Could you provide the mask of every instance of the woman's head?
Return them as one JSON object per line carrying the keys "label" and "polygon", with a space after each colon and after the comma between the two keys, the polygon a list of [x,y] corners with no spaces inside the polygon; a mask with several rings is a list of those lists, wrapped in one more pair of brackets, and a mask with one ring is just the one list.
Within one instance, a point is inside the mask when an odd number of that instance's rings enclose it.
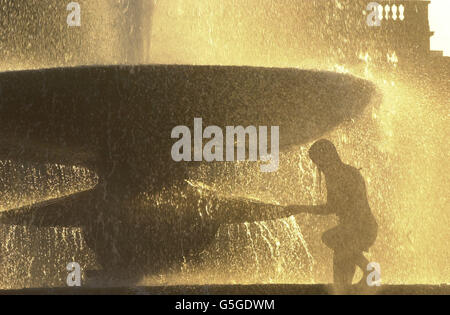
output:
{"label": "woman's head", "polygon": [[341,160],[333,143],[328,140],[323,139],[314,143],[309,150],[309,155],[311,159],[317,166],[321,171],[325,171],[330,168],[339,164],[342,163]]}

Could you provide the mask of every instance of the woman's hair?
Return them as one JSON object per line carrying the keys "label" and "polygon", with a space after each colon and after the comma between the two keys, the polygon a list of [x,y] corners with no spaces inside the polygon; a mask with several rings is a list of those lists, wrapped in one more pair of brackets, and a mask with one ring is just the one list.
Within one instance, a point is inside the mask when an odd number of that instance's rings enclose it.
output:
{"label": "woman's hair", "polygon": [[335,147],[333,143],[326,139],[322,139],[314,143],[309,150],[309,155],[311,159],[317,166],[321,167],[334,164],[342,162]]}

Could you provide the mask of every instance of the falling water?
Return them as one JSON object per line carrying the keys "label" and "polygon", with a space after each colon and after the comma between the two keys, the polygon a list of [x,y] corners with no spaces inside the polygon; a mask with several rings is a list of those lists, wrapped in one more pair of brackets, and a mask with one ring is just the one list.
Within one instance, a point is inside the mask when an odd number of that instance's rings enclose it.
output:
{"label": "falling water", "polygon": [[6,161],[0,161],[0,169],[3,187],[0,193],[0,211],[3,211],[20,208],[51,199],[56,199],[61,197],[68,196],[76,192],[86,191],[95,187],[98,181],[97,175],[93,172],[85,168],[81,167],[52,164],[45,164],[43,165],[30,163],[26,164],[19,163],[8,160]]}
{"label": "falling water", "polygon": [[[345,123],[325,136],[335,143],[344,162],[360,168],[367,184],[370,205],[380,226],[379,238],[367,257],[382,264],[383,283],[401,283],[405,284],[450,282],[450,271],[447,265],[448,247],[442,240],[449,240],[448,159],[448,95],[435,88],[436,81],[426,75],[421,76],[400,74],[397,67],[400,57],[393,53],[388,57],[393,66],[388,73],[378,70],[374,61],[377,57],[362,49],[355,49],[355,55],[361,61],[357,66],[342,59],[348,46],[349,36],[335,28],[339,16],[345,18],[347,28],[355,17],[354,10],[346,16],[345,9],[354,4],[347,1],[331,1],[325,5],[319,1],[286,1],[256,0],[243,4],[235,0],[227,2],[216,0],[155,1],[133,21],[119,22],[120,12],[136,15],[138,6],[126,1],[115,1],[113,7],[103,0],[96,4],[80,1],[87,14],[81,31],[62,30],[61,36],[53,41],[53,51],[32,46],[41,39],[22,36],[19,43],[10,38],[3,46],[6,62],[0,65],[3,70],[96,64],[141,63],[173,63],[271,66],[309,68],[355,74],[374,82],[383,93],[383,101],[377,108],[368,108],[362,116]],[[335,218],[303,215],[282,220],[221,226],[211,244],[197,257],[185,257],[182,266],[173,266],[169,273],[147,276],[141,283],[149,284],[273,283],[326,283],[331,281],[331,252],[320,241],[321,233],[336,223]],[[5,226],[0,229],[0,257],[1,261],[0,282],[2,288],[64,285],[66,263],[76,261],[86,268],[96,268],[95,259],[83,241],[79,229],[48,228],[38,229],[25,227]],[[280,156],[280,170],[275,174],[262,174],[256,165],[240,164],[203,165],[189,174],[189,181],[203,185],[224,196],[239,196],[276,204],[319,204],[325,201],[326,191],[307,155],[308,144],[294,147]],[[85,190],[95,185],[95,177],[87,170],[58,165],[36,166],[4,161],[0,165],[2,172],[1,209],[8,209]],[[51,19],[49,12],[42,11],[40,16],[24,10],[16,19],[38,22]],[[157,198],[170,199],[176,193],[169,188]],[[27,30],[19,25],[18,33],[27,34]]]}

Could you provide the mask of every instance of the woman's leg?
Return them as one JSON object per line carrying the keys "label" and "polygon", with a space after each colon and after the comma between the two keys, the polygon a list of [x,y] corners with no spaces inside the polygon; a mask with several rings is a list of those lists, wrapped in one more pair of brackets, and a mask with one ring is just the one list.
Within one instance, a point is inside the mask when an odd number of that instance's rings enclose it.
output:
{"label": "woman's leg", "polygon": [[333,265],[334,283],[339,286],[350,286],[352,282],[356,269],[356,264],[355,260],[356,256],[352,253],[354,252],[348,249],[349,241],[346,237],[346,233],[341,226],[338,226],[325,232],[322,236],[322,240],[324,243],[326,245],[334,251],[333,261]]}
{"label": "woman's leg", "polygon": [[358,235],[355,239],[355,231],[345,226],[340,225],[325,232],[322,237],[322,241],[330,248],[334,251],[333,266],[334,264],[334,280],[336,284],[351,285],[354,274],[357,266],[363,271],[363,276],[359,284],[365,284],[367,278],[370,273],[367,269],[369,262],[361,249],[368,247],[369,243],[372,244],[372,240],[361,243],[365,236],[363,235]]}
{"label": "woman's leg", "polygon": [[367,267],[369,264],[369,263],[368,259],[364,256],[363,252],[359,252],[355,254],[355,262],[358,267],[360,267],[363,272],[366,273],[367,269]]}
{"label": "woman's leg", "polygon": [[334,283],[337,285],[346,287],[351,285],[356,269],[356,265],[354,261],[354,256],[345,252],[336,252],[335,250],[333,260],[333,267]]}
{"label": "woman's leg", "polygon": [[355,254],[355,262],[358,267],[362,270],[363,274],[362,278],[361,279],[358,283],[360,285],[366,284],[367,279],[368,275],[369,277],[370,271],[367,270],[367,265],[368,267],[369,263],[368,259],[364,256],[363,252],[359,252]]}
{"label": "woman's leg", "polygon": [[343,243],[342,230],[339,226],[337,226],[323,233],[322,237],[322,241],[325,245],[331,249],[336,252],[342,252],[345,248]]}

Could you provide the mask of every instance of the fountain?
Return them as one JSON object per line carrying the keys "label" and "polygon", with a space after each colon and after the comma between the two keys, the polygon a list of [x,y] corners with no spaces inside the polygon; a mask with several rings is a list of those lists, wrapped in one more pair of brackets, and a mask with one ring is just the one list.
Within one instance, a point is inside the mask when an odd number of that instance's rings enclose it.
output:
{"label": "fountain", "polygon": [[[436,78],[424,72],[425,66],[408,62],[416,57],[390,47],[389,61],[395,69],[379,67],[377,63],[387,55],[376,51],[388,44],[413,40],[412,36],[385,39],[382,32],[369,32],[359,6],[366,7],[365,1],[288,1],[256,0],[240,6],[236,1],[79,1],[83,16],[81,29],[59,24],[67,16],[66,5],[55,0],[45,7],[31,1],[19,10],[14,2],[8,2],[1,14],[8,13],[0,33],[4,37],[0,78],[0,147],[2,180],[1,203],[0,255],[4,267],[0,273],[0,287],[9,288],[65,286],[67,263],[77,261],[84,270],[102,269],[115,276],[148,285],[310,283],[331,282],[331,253],[320,243],[320,233],[334,224],[333,219],[303,216],[252,222],[231,222],[223,215],[217,221],[213,209],[223,209],[228,200],[240,201],[227,209],[236,210],[267,206],[276,209],[290,203],[318,204],[324,201],[324,189],[307,154],[308,145],[320,136],[333,140],[344,160],[360,169],[367,182],[369,200],[380,225],[379,238],[369,255],[382,266],[384,284],[438,284],[449,280],[445,239],[448,214],[445,197],[447,191],[442,166],[445,160],[446,110],[449,98],[444,68],[435,67]],[[280,126],[280,169],[274,174],[261,174],[259,162],[181,164],[171,161],[171,129],[179,125],[192,126],[193,118],[202,117],[206,125]],[[391,24],[404,25],[412,14],[404,12],[405,22]]]}
{"label": "fountain", "polygon": [[[138,271],[142,274],[157,273],[175,261],[202,252],[215,236],[220,225],[264,220],[261,209],[268,206],[261,204],[250,216],[238,213],[252,208],[252,203],[244,200],[237,203],[230,203],[210,191],[207,198],[186,184],[188,169],[196,166],[189,163],[175,162],[170,155],[173,142],[171,131],[175,126],[192,124],[194,117],[202,117],[205,124],[223,127],[233,125],[280,126],[280,150],[315,139],[343,122],[356,117],[368,104],[377,100],[375,88],[369,82],[347,75],[290,69],[206,66],[121,66],[65,68],[45,70],[11,72],[0,74],[0,83],[3,93],[0,109],[3,158],[17,162],[56,163],[84,168],[98,175],[98,183],[90,190],[3,213],[0,220],[3,224],[48,227],[81,227],[85,239],[104,269],[116,276]],[[136,201],[143,193],[153,197],[166,189],[176,190],[162,202],[147,202],[143,205]],[[20,86],[28,86],[27,92]]]}

